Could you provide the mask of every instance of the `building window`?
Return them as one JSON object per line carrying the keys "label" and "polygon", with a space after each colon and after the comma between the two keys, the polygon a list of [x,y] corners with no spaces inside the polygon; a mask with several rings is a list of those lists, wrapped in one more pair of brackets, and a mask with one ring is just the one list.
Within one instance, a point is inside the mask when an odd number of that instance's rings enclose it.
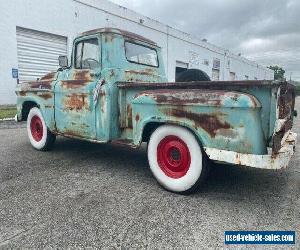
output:
{"label": "building window", "polygon": [[214,81],[218,81],[220,78],[220,71],[216,69],[212,69],[212,80]]}
{"label": "building window", "polygon": [[230,72],[230,80],[233,81],[236,79],[236,73],[234,72]]}
{"label": "building window", "polygon": [[220,59],[216,58],[213,60],[213,69],[221,70],[220,69]]}
{"label": "building window", "polygon": [[129,62],[155,67],[158,67],[158,58],[156,50],[148,47],[130,42],[125,42],[125,49],[126,57]]}

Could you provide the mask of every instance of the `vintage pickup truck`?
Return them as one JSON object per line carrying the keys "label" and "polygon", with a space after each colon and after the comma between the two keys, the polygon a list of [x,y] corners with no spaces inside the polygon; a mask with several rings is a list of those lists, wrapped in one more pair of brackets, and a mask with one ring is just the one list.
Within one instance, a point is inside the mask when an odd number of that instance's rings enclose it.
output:
{"label": "vintage pickup truck", "polygon": [[142,142],[148,142],[147,150],[149,163],[152,173],[161,185],[171,191],[181,193],[191,193],[205,180],[211,161],[265,169],[277,169],[286,168],[294,151],[297,135],[291,131],[294,117],[297,113],[294,109],[295,95],[293,86],[286,82],[270,81],[211,81],[205,73],[199,70],[187,70],[174,82],[167,82],[160,48],[153,41],[132,33],[118,29],[102,28],[83,33],[74,40],[71,63],[63,56],[59,58],[61,68],[33,82],[17,85],[17,121],[27,121],[27,130],[29,139],[33,147],[38,150],[47,150],[52,147],[57,135],[98,143],[117,143],[139,148]]}

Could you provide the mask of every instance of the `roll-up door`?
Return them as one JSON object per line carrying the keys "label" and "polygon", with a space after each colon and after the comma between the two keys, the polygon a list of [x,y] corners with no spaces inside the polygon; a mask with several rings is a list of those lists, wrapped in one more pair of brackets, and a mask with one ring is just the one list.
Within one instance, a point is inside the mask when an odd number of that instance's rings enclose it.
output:
{"label": "roll-up door", "polygon": [[40,77],[51,71],[55,71],[59,68],[58,61],[58,55],[67,55],[67,39],[66,37],[28,29],[17,27],[16,31],[17,37],[17,52],[18,58],[19,80],[21,82],[35,80]]}

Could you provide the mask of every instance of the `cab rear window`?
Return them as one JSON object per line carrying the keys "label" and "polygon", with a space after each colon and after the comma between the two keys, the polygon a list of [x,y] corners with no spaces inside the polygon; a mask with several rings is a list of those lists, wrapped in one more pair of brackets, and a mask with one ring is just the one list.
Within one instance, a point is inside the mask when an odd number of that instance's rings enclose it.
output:
{"label": "cab rear window", "polygon": [[127,60],[130,62],[154,67],[158,67],[158,61],[157,52],[155,49],[151,48],[138,44],[126,41],[125,44],[125,51]]}

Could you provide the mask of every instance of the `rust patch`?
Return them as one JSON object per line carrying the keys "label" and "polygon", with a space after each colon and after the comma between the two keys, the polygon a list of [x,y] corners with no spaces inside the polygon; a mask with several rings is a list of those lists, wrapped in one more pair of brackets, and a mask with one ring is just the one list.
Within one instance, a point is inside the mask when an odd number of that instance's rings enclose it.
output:
{"label": "rust patch", "polygon": [[79,71],[74,71],[73,75],[73,79],[76,80],[90,81],[91,79],[91,78],[89,70],[77,70]]}
{"label": "rust patch", "polygon": [[140,35],[134,33],[119,29],[113,28],[99,28],[101,29],[96,29],[88,31],[85,32],[80,35],[89,35],[97,33],[107,33],[120,34],[134,40],[138,40],[146,42],[153,45],[155,45],[157,44],[153,41]]}
{"label": "rust patch", "polygon": [[132,128],[132,108],[130,104],[127,104],[127,126],[130,128]]}
{"label": "rust patch", "polygon": [[131,74],[129,75],[133,74],[142,75],[147,75],[151,76],[152,75],[156,75],[156,70],[154,69],[148,68],[150,69],[145,69],[140,71],[134,70],[126,70],[125,73],[127,74]]}
{"label": "rust patch", "polygon": [[71,130],[65,130],[63,134],[69,136],[67,137],[72,137],[70,138],[74,137],[77,138],[75,137],[83,138],[83,137],[79,132]]}
{"label": "rust patch", "polygon": [[45,89],[49,90],[52,89],[52,81],[37,81],[35,82],[30,82],[28,83],[30,88],[37,89]]}
{"label": "rust patch", "polygon": [[275,86],[279,86],[284,83],[273,81],[264,80],[262,81],[206,81],[184,82],[141,82],[137,85],[136,83],[132,82],[122,82],[118,83],[118,87],[124,89],[136,88],[145,89],[154,89],[152,88],[161,89],[167,89],[165,88],[174,89],[201,89],[208,90],[206,89],[215,90],[232,90],[234,89],[239,91],[241,87],[246,88],[251,88],[255,87],[260,88],[271,88]]}
{"label": "rust patch", "polygon": [[80,88],[87,85],[89,82],[90,81],[80,80],[64,80],[66,81],[62,81],[62,87],[68,89],[73,89]]}
{"label": "rust patch", "polygon": [[56,72],[51,72],[49,73],[39,79],[42,81],[51,81],[55,80]]}
{"label": "rust patch", "polygon": [[208,91],[206,90],[200,91],[196,89],[192,89],[181,91],[183,90],[167,89],[157,89],[159,90],[146,91],[136,94],[135,98],[141,95],[147,96],[151,96],[158,104],[165,103],[171,103],[175,105],[200,104],[199,103],[203,104],[207,104],[217,106],[221,106],[222,102],[228,94],[228,92],[222,91]]}
{"label": "rust patch", "polygon": [[53,98],[53,94],[51,93],[46,93],[48,92],[44,93],[39,93],[38,96],[43,99],[47,100]]}
{"label": "rust patch", "polygon": [[272,141],[272,153],[276,155],[281,148],[281,143],[284,136],[286,132],[287,132],[292,129],[293,123],[292,119],[289,119],[289,121],[288,119],[282,128],[281,131],[278,132],[273,136]]}
{"label": "rust patch", "polygon": [[101,112],[104,113],[105,113],[105,103],[106,93],[103,89],[103,91],[101,90],[99,94],[100,98],[101,107],[99,108],[101,108]]}
{"label": "rust patch", "polygon": [[171,111],[171,115],[172,115],[179,118],[185,118],[189,119],[194,122],[196,127],[200,127],[204,129],[210,136],[214,138],[216,135],[218,130],[223,129],[222,131],[224,132],[224,130],[231,129],[231,128],[230,124],[225,121],[221,121],[218,116],[223,115],[219,113],[215,114],[200,114],[194,113],[184,110],[176,109],[172,109]]}
{"label": "rust patch", "polygon": [[88,96],[85,94],[77,95],[79,94],[74,94],[70,96],[67,96],[64,100],[64,105],[65,109],[78,111],[84,109],[89,109],[88,100]]}
{"label": "rust patch", "polygon": [[140,120],[140,116],[138,112],[135,117],[135,121],[138,122]]}
{"label": "rust patch", "polygon": [[20,96],[26,96],[27,94],[27,92],[25,91],[20,91],[18,92]]}

